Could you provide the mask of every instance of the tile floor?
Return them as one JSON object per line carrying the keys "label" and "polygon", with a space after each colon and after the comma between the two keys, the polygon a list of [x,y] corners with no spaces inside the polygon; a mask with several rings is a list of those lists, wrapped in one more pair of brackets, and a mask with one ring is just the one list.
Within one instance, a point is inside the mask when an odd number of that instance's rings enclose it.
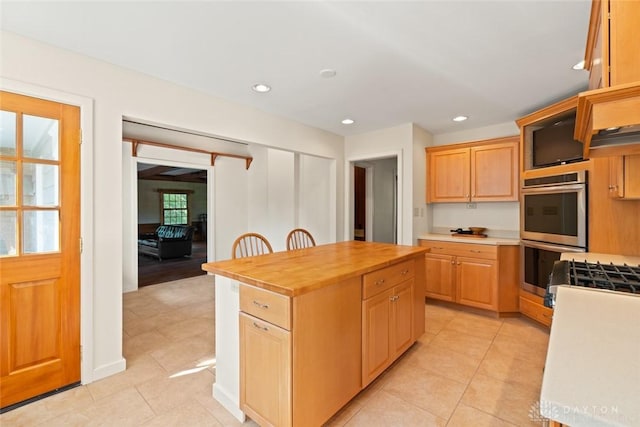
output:
{"label": "tile floor", "polygon": [[[426,333],[403,357],[329,421],[328,426],[489,426],[542,425],[541,421],[533,422],[539,391],[548,338],[548,332],[525,319],[498,319],[482,314],[429,303],[426,307]],[[65,392],[0,415],[1,426],[83,426],[87,425],[150,426],[241,426],[210,394],[215,380],[214,315],[214,288],[212,276],[202,276],[142,288],[137,292],[124,294],[124,355],[127,360],[127,371]],[[244,425],[256,426],[250,421]]]}

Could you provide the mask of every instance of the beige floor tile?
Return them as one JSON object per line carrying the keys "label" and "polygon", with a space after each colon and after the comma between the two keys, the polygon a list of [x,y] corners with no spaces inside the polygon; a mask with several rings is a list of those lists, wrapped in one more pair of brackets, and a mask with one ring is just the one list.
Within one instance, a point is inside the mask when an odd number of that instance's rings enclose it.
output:
{"label": "beige floor tile", "polygon": [[177,371],[197,367],[199,361],[214,359],[214,342],[206,339],[201,335],[193,337],[189,337],[183,340],[178,341],[150,353],[150,354],[166,371],[172,374]]}
{"label": "beige floor tile", "polygon": [[193,400],[195,396],[206,396],[212,394],[213,376],[209,370],[205,367],[200,367],[175,373],[169,376],[162,378],[155,378],[137,386],[137,389],[147,402],[158,415],[189,402]]}
{"label": "beige floor tile", "polygon": [[7,426],[27,426],[40,424],[65,415],[71,413],[76,412],[93,404],[94,400],[86,387],[80,386],[29,404],[0,415],[0,425],[4,427]]}
{"label": "beige floor tile", "polygon": [[387,392],[383,389],[372,396],[364,406],[352,417],[348,421],[345,426],[352,427],[365,426],[363,427],[390,426],[398,427],[423,426],[446,426],[446,420],[438,417],[421,408],[417,407],[394,395]]}
{"label": "beige floor tile", "polygon": [[539,365],[544,365],[546,358],[546,352],[548,344],[548,338],[542,338],[535,336],[529,336],[524,333],[519,337],[516,337],[508,335],[498,334],[493,342],[492,347],[501,353],[520,359],[526,360]]}
{"label": "beige floor tile", "polygon": [[485,375],[477,374],[470,383],[462,399],[462,403],[480,410],[517,425],[530,425],[532,421],[529,416],[529,412],[539,399],[539,392],[531,388],[516,383],[499,381]]}
{"label": "beige floor tile", "polygon": [[446,427],[506,427],[513,426],[515,425],[508,422],[464,404],[459,404],[449,421]]}
{"label": "beige floor tile", "polygon": [[127,369],[123,372],[108,377],[94,382],[86,386],[95,400],[102,399],[113,394],[143,383],[152,379],[165,377],[168,375],[166,370],[149,355],[145,354],[131,362],[127,361]]}
{"label": "beige floor tile", "polygon": [[478,369],[478,373],[484,375],[503,381],[514,382],[532,388],[536,390],[540,390],[543,373],[543,365],[529,360],[517,358],[513,353],[503,351],[498,346],[492,346],[483,360]]}
{"label": "beige floor tile", "polygon": [[173,342],[180,341],[206,332],[212,330],[214,325],[211,319],[203,318],[194,318],[188,319],[176,323],[160,326],[156,330]]}
{"label": "beige floor tile", "polygon": [[149,427],[186,426],[193,427],[218,427],[223,425],[208,411],[197,402],[189,402],[168,412],[155,417],[142,425]]}
{"label": "beige floor tile", "polygon": [[466,355],[479,361],[483,358],[492,342],[492,339],[481,338],[457,331],[443,330],[431,341],[430,346],[439,348],[448,349]]}
{"label": "beige floor tile", "polygon": [[444,348],[430,344],[411,353],[407,354],[407,362],[423,370],[440,375],[467,385],[478,368],[479,363],[478,359]]}
{"label": "beige floor tile", "polygon": [[452,319],[443,329],[443,331],[456,331],[484,339],[491,340],[495,337],[502,325],[502,321],[500,320],[469,313],[462,313],[459,315]]}
{"label": "beige floor tile", "polygon": [[211,392],[211,388],[209,388],[209,392],[204,394],[199,394],[193,397],[201,405],[222,425],[226,427],[257,427],[258,425],[254,421],[249,419],[243,423],[240,422],[227,411],[218,401],[214,399]]}
{"label": "beige floor tile", "polygon": [[81,414],[91,420],[87,425],[138,426],[154,417],[155,413],[134,387],[132,387],[114,394],[104,399],[99,400],[87,408],[81,411]]}
{"label": "beige floor tile", "polygon": [[127,339],[123,344],[123,352],[126,359],[135,359],[147,353],[149,353],[162,348],[167,345],[169,345],[171,341],[158,331],[154,330]]}
{"label": "beige floor tile", "polygon": [[450,417],[464,392],[466,385],[442,376],[405,364],[398,369],[391,371],[383,380],[382,390],[431,413],[446,420]]}

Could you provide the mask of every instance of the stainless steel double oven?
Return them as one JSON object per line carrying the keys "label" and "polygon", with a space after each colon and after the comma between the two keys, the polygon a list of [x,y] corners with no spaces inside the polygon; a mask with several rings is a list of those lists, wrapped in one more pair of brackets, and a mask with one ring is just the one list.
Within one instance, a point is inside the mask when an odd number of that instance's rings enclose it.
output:
{"label": "stainless steel double oven", "polygon": [[521,199],[520,237],[522,241],[523,279],[523,288],[539,295],[544,296],[554,261],[559,260],[562,252],[586,252],[588,243],[587,234],[587,171],[582,171],[537,177],[523,180]]}

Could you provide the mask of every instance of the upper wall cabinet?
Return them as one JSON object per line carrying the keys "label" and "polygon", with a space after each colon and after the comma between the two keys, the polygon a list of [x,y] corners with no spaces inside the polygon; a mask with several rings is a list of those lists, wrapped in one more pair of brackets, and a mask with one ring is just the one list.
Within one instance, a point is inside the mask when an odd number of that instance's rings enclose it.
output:
{"label": "upper wall cabinet", "polygon": [[444,202],[475,202],[518,201],[518,137],[508,137],[446,146],[430,147],[426,149],[427,163],[427,203]]}
{"label": "upper wall cabinet", "polygon": [[640,1],[618,0],[593,0],[592,5],[585,57],[585,68],[590,71],[589,89],[595,89],[640,81],[640,36],[638,32],[638,28],[640,21]]}

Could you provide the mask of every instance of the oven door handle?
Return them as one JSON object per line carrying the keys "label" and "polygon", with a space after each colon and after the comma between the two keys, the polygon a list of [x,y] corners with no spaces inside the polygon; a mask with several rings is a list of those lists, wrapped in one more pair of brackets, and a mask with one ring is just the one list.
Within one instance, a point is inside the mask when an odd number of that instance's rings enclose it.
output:
{"label": "oven door handle", "polygon": [[580,191],[586,189],[586,184],[582,183],[577,184],[561,185],[550,186],[530,187],[523,187],[521,190],[522,194],[527,194],[550,193],[561,193],[571,191]]}
{"label": "oven door handle", "polygon": [[533,247],[534,248],[556,252],[574,252],[576,253],[585,252],[585,249],[554,244],[549,244],[538,242],[531,241],[527,240],[521,240],[523,246]]}

